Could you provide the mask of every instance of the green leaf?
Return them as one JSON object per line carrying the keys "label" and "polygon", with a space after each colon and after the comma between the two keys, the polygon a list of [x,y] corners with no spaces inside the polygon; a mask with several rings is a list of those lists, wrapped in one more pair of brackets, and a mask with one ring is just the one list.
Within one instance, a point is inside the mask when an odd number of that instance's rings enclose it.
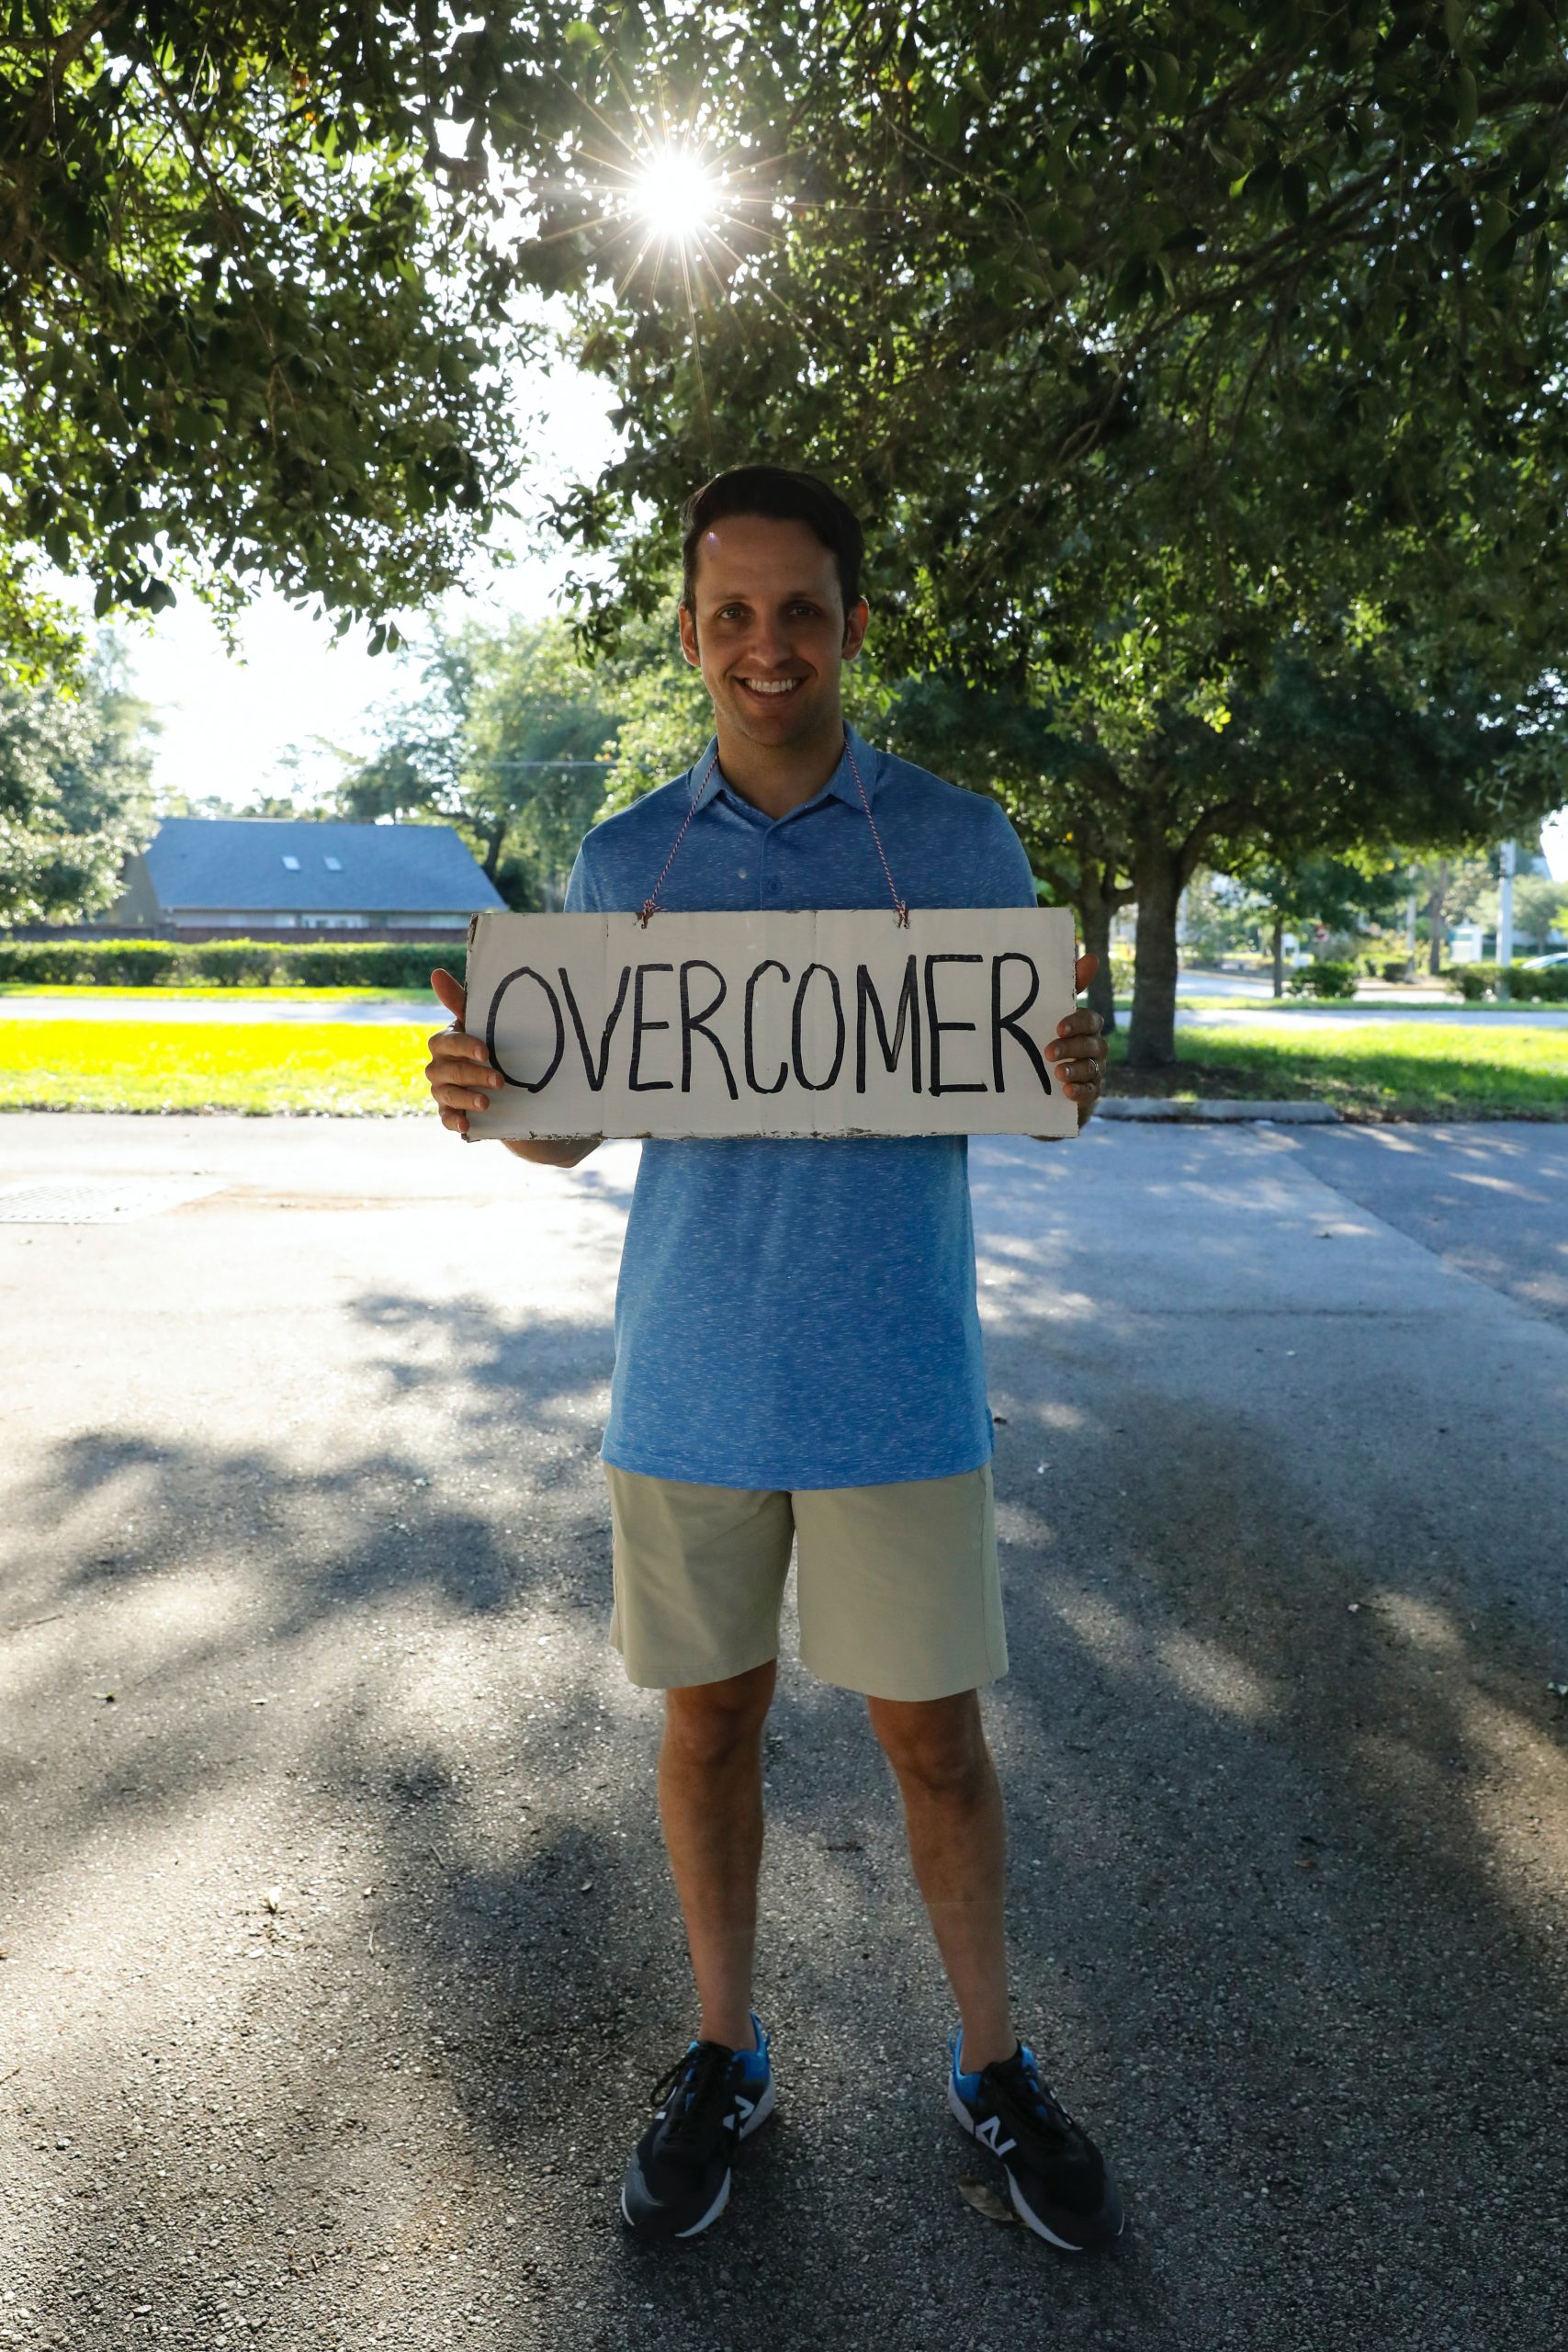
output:
{"label": "green leaf", "polygon": [[1508,233],[1512,226],[1512,215],[1508,206],[1499,197],[1488,196],[1482,204],[1476,248],[1479,255],[1484,255]]}

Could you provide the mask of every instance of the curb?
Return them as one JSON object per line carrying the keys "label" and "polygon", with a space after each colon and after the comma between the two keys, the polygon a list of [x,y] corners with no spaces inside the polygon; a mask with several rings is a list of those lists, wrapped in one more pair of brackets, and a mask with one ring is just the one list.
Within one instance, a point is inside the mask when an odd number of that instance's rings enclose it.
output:
{"label": "curb", "polygon": [[1096,1117],[1132,1120],[1218,1124],[1245,1123],[1307,1124],[1338,1122],[1342,1114],[1333,1105],[1317,1101],[1216,1100],[1188,1101],[1156,1097],[1104,1097],[1096,1107]]}

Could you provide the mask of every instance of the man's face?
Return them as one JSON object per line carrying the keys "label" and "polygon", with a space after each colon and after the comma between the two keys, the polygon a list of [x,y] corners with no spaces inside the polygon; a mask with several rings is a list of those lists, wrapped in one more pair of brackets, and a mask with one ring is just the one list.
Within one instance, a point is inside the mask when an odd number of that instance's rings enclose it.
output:
{"label": "man's face", "polygon": [[698,542],[694,585],[695,614],[682,605],[678,618],[687,660],[699,668],[718,716],[758,745],[783,746],[818,732],[840,718],[840,666],[858,653],[868,618],[866,603],[860,599],[845,618],[835,558],[804,522],[739,514],[715,524]]}

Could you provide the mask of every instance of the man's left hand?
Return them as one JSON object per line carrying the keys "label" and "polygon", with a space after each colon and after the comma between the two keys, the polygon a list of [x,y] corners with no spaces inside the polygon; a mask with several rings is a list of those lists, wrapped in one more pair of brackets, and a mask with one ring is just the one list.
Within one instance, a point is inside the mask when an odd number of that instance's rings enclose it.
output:
{"label": "man's left hand", "polygon": [[[1065,1017],[1058,1024],[1057,1037],[1045,1050],[1060,1089],[1077,1105],[1079,1132],[1100,1098],[1108,1054],[1101,1014],[1084,1007]],[[1075,992],[1086,990],[1099,967],[1099,956],[1090,952],[1077,958],[1075,968]]]}

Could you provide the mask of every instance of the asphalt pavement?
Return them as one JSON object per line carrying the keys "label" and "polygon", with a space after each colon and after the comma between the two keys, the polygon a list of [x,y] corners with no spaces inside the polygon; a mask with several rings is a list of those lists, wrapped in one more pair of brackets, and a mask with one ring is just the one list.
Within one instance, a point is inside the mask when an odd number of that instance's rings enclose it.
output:
{"label": "asphalt pavement", "polygon": [[1127,2352],[1557,2352],[1568,2316],[1568,1128],[1534,1125],[1193,1128],[1094,1121],[1076,1143],[985,1142],[972,1156],[1012,1670],[986,1702],[1010,1815],[1010,1924],[1020,2021],[1055,2086],[1118,2166],[1130,2218],[1114,2256],[1069,2258],[972,2209],[959,2191],[985,2165],[942,2105],[947,1998],[906,1866],[893,1792],[857,1702],[785,1666],[772,1725],[759,2006],[774,2036],[780,2114],[748,2147],[724,2222],[689,2248],[648,2249],[620,2229],[615,2186],[650,2086],[692,2030],[686,1972],[652,1804],[658,1698],[628,1689],[607,1645],[608,1516],[599,1464],[615,1267],[637,1147],[609,1146],[572,1173],[531,1170],[419,1122],[12,1115],[0,1122],[0,1287],[8,1317],[0,1623],[0,2344],[559,2348],[1091,2347]]}

